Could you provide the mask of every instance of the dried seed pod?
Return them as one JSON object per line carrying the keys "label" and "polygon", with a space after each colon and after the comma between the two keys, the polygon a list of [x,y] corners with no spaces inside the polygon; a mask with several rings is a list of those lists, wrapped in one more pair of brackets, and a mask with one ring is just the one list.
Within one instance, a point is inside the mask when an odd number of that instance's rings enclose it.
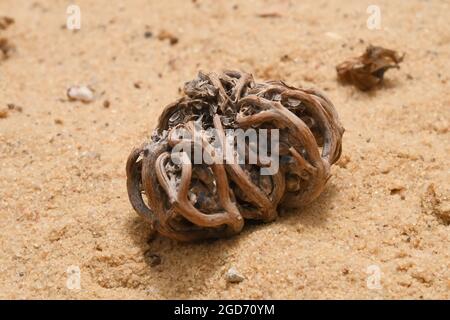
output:
{"label": "dried seed pod", "polygon": [[[297,208],[308,204],[320,194],[330,176],[330,166],[339,159],[341,152],[341,142],[343,130],[332,102],[322,93],[313,89],[300,89],[289,86],[281,81],[255,82],[250,74],[234,71],[219,73],[199,74],[197,78],[185,84],[183,97],[166,107],[162,113],[150,141],[133,150],[128,159],[126,168],[129,199],[134,209],[152,225],[154,230],[162,235],[182,241],[190,241],[208,238],[226,237],[241,232],[246,218],[269,222],[275,219],[279,208]],[[265,134],[269,143],[270,152],[261,152],[262,134],[256,140],[244,139],[228,134],[230,130],[247,130]],[[201,150],[202,161],[195,161],[195,150]],[[230,146],[233,151],[225,161],[222,157]],[[271,174],[262,172],[270,167],[277,168]],[[147,196],[148,204],[143,200],[143,193]],[[203,132],[198,139],[195,132]]]}
{"label": "dried seed pod", "polygon": [[391,68],[399,68],[399,63],[403,61],[404,55],[401,56],[395,51],[376,46],[369,45],[363,55],[359,57],[352,58],[343,62],[336,66],[336,69],[339,79],[345,82],[351,83],[358,87],[359,89],[364,91],[369,90],[381,82],[383,79],[385,71]]}

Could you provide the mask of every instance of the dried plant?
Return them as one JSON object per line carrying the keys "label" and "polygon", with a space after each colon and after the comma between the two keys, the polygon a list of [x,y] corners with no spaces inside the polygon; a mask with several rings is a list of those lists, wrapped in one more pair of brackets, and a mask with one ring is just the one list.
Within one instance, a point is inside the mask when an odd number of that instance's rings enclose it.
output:
{"label": "dried plant", "polygon": [[15,22],[14,19],[6,16],[1,16],[0,19],[0,30],[5,30],[11,25]]}
{"label": "dried plant", "polygon": [[399,68],[399,63],[403,61],[404,55],[401,55],[395,51],[376,46],[369,45],[366,49],[365,53],[361,56],[353,58],[343,62],[336,66],[337,73],[340,80],[353,84],[363,91],[370,90],[382,81],[386,71],[391,68]]}
{"label": "dried plant", "polygon": [[[330,176],[330,166],[339,159],[341,152],[341,142],[343,130],[332,102],[322,93],[313,89],[299,89],[287,85],[281,81],[255,82],[250,74],[234,71],[219,73],[199,74],[197,78],[185,84],[184,96],[164,109],[150,141],[131,152],[126,165],[128,195],[133,208],[152,225],[154,231],[165,236],[182,241],[190,241],[208,238],[226,237],[241,232],[246,218],[268,222],[275,219],[279,208],[296,208],[306,205],[319,196]],[[215,152],[207,137],[199,141],[179,137],[180,128],[191,133],[198,124],[206,130],[213,128],[218,132],[218,144],[223,146],[226,129],[247,128],[274,130],[279,129],[279,169],[274,175],[262,175],[260,169],[268,163],[258,154],[257,164],[245,164],[231,163],[193,164],[187,153],[179,153],[183,160],[182,165],[174,162],[174,148],[181,145],[201,147],[208,156],[215,157]],[[254,151],[247,141],[244,152],[246,157]],[[143,194],[148,198],[148,204],[144,203]]]}
{"label": "dried plant", "polygon": [[6,59],[10,58],[12,54],[15,50],[15,46],[6,38],[0,38],[0,58],[2,59]]}
{"label": "dried plant", "polygon": [[[12,52],[15,50],[15,46],[6,38],[2,37],[0,37],[0,60],[7,59],[11,56]],[[9,17],[4,16],[0,16],[0,30],[4,30],[8,29],[8,27],[14,23],[14,19]]]}

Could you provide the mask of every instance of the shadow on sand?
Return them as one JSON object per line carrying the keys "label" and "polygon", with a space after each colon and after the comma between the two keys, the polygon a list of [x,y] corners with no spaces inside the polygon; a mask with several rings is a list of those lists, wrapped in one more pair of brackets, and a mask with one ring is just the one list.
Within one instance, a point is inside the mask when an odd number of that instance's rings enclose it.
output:
{"label": "shadow on sand", "polygon": [[[130,219],[128,226],[128,231],[133,240],[141,249],[143,255],[155,254],[161,257],[161,264],[157,266],[151,266],[151,262],[146,258],[148,272],[154,274],[152,284],[148,283],[149,290],[156,292],[161,296],[167,298],[188,298],[200,294],[209,283],[209,279],[218,273],[222,273],[233,259],[232,248],[243,242],[254,232],[263,228],[271,228],[270,224],[247,221],[243,231],[239,235],[226,239],[221,239],[190,243],[182,243],[159,236],[149,240],[150,228],[142,219],[137,216]],[[274,222],[291,226],[296,226],[300,225],[320,228],[325,224],[332,210],[330,205],[336,193],[334,185],[330,184],[318,199],[303,209],[281,213],[278,219]]]}

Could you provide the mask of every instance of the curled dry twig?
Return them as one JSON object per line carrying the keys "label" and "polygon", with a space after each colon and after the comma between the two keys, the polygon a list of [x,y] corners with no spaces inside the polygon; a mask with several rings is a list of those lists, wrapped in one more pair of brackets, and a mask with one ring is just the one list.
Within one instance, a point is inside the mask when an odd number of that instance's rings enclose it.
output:
{"label": "curled dry twig", "polygon": [[395,51],[376,46],[369,45],[364,54],[358,57],[352,58],[343,62],[336,66],[337,73],[340,80],[353,84],[361,90],[365,91],[371,89],[382,81],[386,71],[391,68],[399,68],[399,63],[403,61],[404,55],[401,55]]}
{"label": "curled dry twig", "polygon": [[[309,203],[321,193],[330,175],[330,166],[339,159],[341,152],[341,140],[344,130],[332,103],[323,93],[313,89],[299,89],[286,85],[283,81],[254,82],[252,75],[235,71],[226,71],[222,73],[199,73],[198,77],[184,86],[184,96],[164,109],[151,140],[131,152],[126,165],[128,195],[133,208],[152,225],[154,230],[162,235],[182,241],[190,241],[208,238],[226,237],[241,232],[245,219],[271,221],[275,219],[279,208],[296,208]],[[193,164],[187,153],[179,153],[183,160],[180,164],[174,163],[172,149],[179,144],[200,145],[209,156],[214,157],[214,150],[209,149],[205,138],[200,142],[179,137],[177,130],[182,128],[190,132],[200,121],[203,129],[215,129],[219,137],[219,144],[223,144],[226,129],[262,128],[279,130],[279,169],[274,175],[260,175],[260,168],[265,165],[260,157],[257,164],[237,164],[231,163]],[[252,152],[247,142],[245,156]],[[143,198],[143,193],[148,198],[148,205]]]}

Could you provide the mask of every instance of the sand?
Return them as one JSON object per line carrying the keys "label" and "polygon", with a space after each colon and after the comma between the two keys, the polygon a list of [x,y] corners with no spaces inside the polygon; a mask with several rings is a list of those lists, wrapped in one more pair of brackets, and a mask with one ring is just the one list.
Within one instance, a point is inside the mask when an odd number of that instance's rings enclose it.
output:
{"label": "sand", "polygon": [[[450,298],[449,202],[450,36],[450,3],[446,1],[376,1],[381,9],[381,30],[368,30],[366,9],[374,1],[134,1],[78,0],[82,15],[81,30],[75,32],[65,29],[67,1],[1,0],[0,14],[14,18],[15,23],[1,32],[16,48],[9,58],[0,62],[0,145],[0,298],[103,299],[229,298],[352,299]],[[125,161],[132,148],[148,138],[163,107],[177,98],[184,82],[194,78],[198,70],[212,71],[226,68],[252,72],[258,81],[280,78],[293,85],[322,88],[334,103],[344,124],[343,156],[324,192],[313,204],[297,212],[285,213],[274,224],[248,225],[240,235],[230,239],[183,245],[160,237],[149,243],[149,228],[133,211],[128,201],[125,184]],[[361,54],[369,43],[407,53],[400,70],[389,70],[383,86],[369,93],[337,83],[335,65],[347,58]],[[90,103],[67,102],[66,89],[74,85],[89,85],[95,90],[96,100]],[[239,283],[227,283],[225,275],[232,266],[246,279]],[[161,31],[179,40],[157,39]]]}

